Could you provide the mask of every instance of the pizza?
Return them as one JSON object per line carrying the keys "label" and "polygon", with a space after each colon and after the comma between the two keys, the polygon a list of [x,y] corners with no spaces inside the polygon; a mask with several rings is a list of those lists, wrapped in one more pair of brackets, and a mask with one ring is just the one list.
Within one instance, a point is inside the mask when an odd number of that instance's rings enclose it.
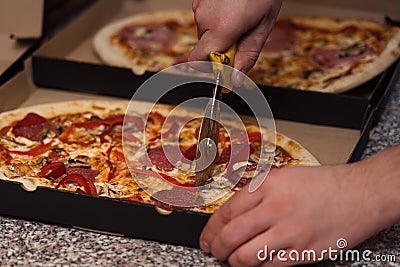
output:
{"label": "pizza", "polygon": [[379,74],[392,64],[398,57],[400,53],[400,32],[399,28],[381,24],[373,21],[361,19],[338,19],[323,17],[285,17],[278,20],[266,43],[254,68],[247,74],[259,84],[267,84],[273,86],[332,93],[339,93],[353,88],[365,82]]}
{"label": "pizza", "polygon": [[[164,105],[156,105],[148,114],[141,114],[139,110],[145,110],[140,103],[135,106],[136,113],[127,112],[128,101],[78,101],[56,103],[21,109],[0,114],[0,178],[23,183],[28,190],[35,190],[36,186],[48,187],[101,197],[105,197],[154,205],[164,211],[179,208],[208,213],[212,213],[224,203],[236,192],[249,183],[252,177],[268,168],[282,168],[290,166],[319,165],[318,161],[302,146],[290,138],[252,123],[245,123],[245,132],[233,125],[230,133],[225,126],[221,128],[219,135],[218,154],[213,175],[202,190],[196,189],[193,161],[196,155],[197,139],[201,121],[192,111],[180,111],[179,116],[171,114],[172,107]],[[271,158],[261,158],[261,150],[270,150]],[[174,137],[178,137],[179,143],[171,142]]]}
{"label": "pizza", "polygon": [[93,42],[94,50],[104,62],[113,65],[131,68],[135,74],[141,75],[146,71],[156,72],[175,64],[186,62],[188,55],[197,41],[197,33],[193,17],[193,12],[186,10],[167,10],[165,11],[151,12],[138,14],[112,23],[107,25],[96,34]]}
{"label": "pizza", "polygon": [[[365,19],[341,19],[325,17],[292,17],[280,17],[262,50],[255,66],[248,74],[257,84],[262,85],[331,93],[339,93],[352,89],[379,74],[394,62],[400,54],[400,32],[398,28]],[[197,41],[197,35],[192,11],[186,10],[167,10],[136,14],[105,26],[96,35],[93,41],[94,49],[101,60],[107,64],[123,67],[131,68],[135,74],[141,75],[146,71],[156,72],[175,64],[186,62],[190,51]]]}

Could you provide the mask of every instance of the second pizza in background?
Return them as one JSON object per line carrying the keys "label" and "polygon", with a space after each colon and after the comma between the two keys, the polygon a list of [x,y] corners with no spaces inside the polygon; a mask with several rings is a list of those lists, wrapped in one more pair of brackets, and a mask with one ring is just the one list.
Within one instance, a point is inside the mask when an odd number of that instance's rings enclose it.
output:
{"label": "second pizza in background", "polygon": [[[365,19],[342,19],[326,17],[280,17],[277,22],[264,47],[255,66],[247,75],[259,85],[332,93],[339,93],[350,90],[365,82],[379,74],[391,65],[398,57],[400,53],[400,32],[399,28]],[[146,71],[153,72],[160,71],[175,64],[186,62],[190,52],[197,41],[197,33],[192,10],[166,10],[135,14],[129,17],[112,22],[101,29],[96,35],[93,41],[93,46],[96,53],[103,62],[110,65],[129,68],[137,75],[143,75]]]}

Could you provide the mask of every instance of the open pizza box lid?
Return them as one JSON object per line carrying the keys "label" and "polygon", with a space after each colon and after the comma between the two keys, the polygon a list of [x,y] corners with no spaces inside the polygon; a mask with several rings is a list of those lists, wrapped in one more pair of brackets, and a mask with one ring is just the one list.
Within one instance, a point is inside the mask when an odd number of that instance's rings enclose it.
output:
{"label": "open pizza box lid", "polygon": [[[43,18],[44,4],[44,0],[38,0],[34,1],[30,0],[22,0],[18,1],[10,0],[0,0],[0,84],[3,83],[15,74],[18,70],[22,68],[22,62],[17,62],[36,43],[33,39],[40,38],[42,34]],[[19,41],[19,39],[31,39],[24,41]]]}
{"label": "open pizza box lid", "polygon": [[0,33],[13,36],[16,39],[33,39],[40,38],[42,34],[43,23],[44,7],[44,0],[20,0],[16,1],[12,0],[0,0]]}
{"label": "open pizza box lid", "polygon": [[[154,10],[181,8],[191,9],[191,2],[174,0],[168,1],[157,0],[135,1],[120,0],[110,1],[100,0],[75,20],[60,33],[41,47],[33,56],[32,64],[33,70],[33,80],[37,86],[87,92],[130,98],[134,91],[148,78],[155,73],[147,72],[141,76],[134,75],[130,69],[104,65],[95,54],[92,43],[94,35],[105,25],[113,21],[136,13]],[[362,130],[366,123],[368,118],[386,89],[388,80],[392,77],[395,65],[380,75],[351,91],[341,94],[330,94],[281,88],[263,87],[263,93],[266,97],[276,118],[308,123],[343,127]],[[345,5],[336,8],[329,5],[330,1],[317,2],[318,4],[300,1],[283,1],[282,14],[341,16],[346,17],[363,17],[377,20],[383,23],[386,13],[375,12],[372,8],[368,10],[358,10],[345,8]],[[190,90],[179,95],[191,98],[209,95],[209,91],[199,90]],[[167,103],[177,104],[175,99],[168,99]]]}
{"label": "open pizza box lid", "polygon": [[0,0],[0,85],[7,81],[19,71],[23,69],[24,60],[40,45],[42,38],[52,34],[55,29],[59,29],[72,16],[76,16],[83,9],[96,0],[72,0],[68,1],[60,0],[21,0],[17,1],[11,0]]}

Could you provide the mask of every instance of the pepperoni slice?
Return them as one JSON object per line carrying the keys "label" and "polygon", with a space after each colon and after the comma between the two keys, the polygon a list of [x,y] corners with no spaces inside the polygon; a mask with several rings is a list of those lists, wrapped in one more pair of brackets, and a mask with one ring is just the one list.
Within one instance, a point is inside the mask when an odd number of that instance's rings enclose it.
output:
{"label": "pepperoni slice", "polygon": [[227,146],[229,147],[224,148],[217,162],[217,164],[223,164],[228,162],[230,158],[231,152],[231,146]]}
{"label": "pepperoni slice", "polygon": [[200,206],[204,204],[204,199],[195,191],[190,189],[179,187],[174,187],[170,190],[162,190],[157,192],[153,194],[152,198],[156,203],[157,206],[165,210],[171,210],[175,208],[187,209]]}
{"label": "pepperoni slice", "polygon": [[35,113],[28,113],[23,119],[19,121],[13,126],[12,132],[16,137],[21,136],[33,141],[42,141],[44,138],[47,130],[52,130],[55,132],[53,127],[48,122],[45,118]]}
{"label": "pepperoni slice", "polygon": [[264,46],[262,50],[267,53],[269,52],[276,53],[290,48],[296,41],[296,36],[295,29],[293,25],[290,21],[286,20],[279,20],[275,25]]}
{"label": "pepperoni slice", "polygon": [[78,174],[82,176],[91,181],[95,181],[95,177],[99,175],[100,171],[89,168],[81,167],[69,167],[67,170],[67,175],[76,174]]}
{"label": "pepperoni slice", "polygon": [[182,153],[185,158],[190,161],[193,161],[195,159],[197,150],[197,144],[196,144],[194,145],[193,145],[187,149],[183,151],[183,148],[181,148]]}
{"label": "pepperoni slice", "polygon": [[342,55],[338,50],[334,49],[321,49],[314,51],[310,57],[310,61],[315,65],[321,68],[326,69],[332,69],[337,68],[345,64],[354,65],[362,60],[368,55],[372,53],[371,49],[366,49],[358,54],[354,55]]}
{"label": "pepperoni slice", "polygon": [[154,164],[158,169],[166,171],[171,171],[174,169],[174,165],[169,161],[164,152],[163,148],[167,151],[171,151],[170,147],[169,146],[165,146],[163,147],[157,147],[152,149],[148,151],[148,156],[152,164]]}
{"label": "pepperoni slice", "polygon": [[234,171],[229,174],[228,178],[232,183],[236,183],[239,188],[244,186],[249,183],[252,180],[250,179],[243,178],[243,176],[244,172],[251,171],[265,172],[275,166],[273,166],[266,164],[250,164],[252,165],[243,166]]}
{"label": "pepperoni slice", "polygon": [[132,49],[136,49],[145,50],[151,47],[160,47],[162,50],[168,47],[177,39],[177,33],[174,29],[173,24],[169,25],[165,23],[161,25],[133,25],[125,27],[120,31],[118,35],[120,39]]}

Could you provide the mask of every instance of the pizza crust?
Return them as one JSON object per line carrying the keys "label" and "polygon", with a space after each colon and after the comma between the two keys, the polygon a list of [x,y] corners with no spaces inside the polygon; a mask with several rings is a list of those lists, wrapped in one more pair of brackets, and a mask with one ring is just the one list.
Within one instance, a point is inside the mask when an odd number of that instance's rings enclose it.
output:
{"label": "pizza crust", "polygon": [[[166,10],[162,11],[158,11],[136,14],[131,16],[114,22],[107,25],[96,34],[93,40],[93,47],[95,52],[104,63],[121,67],[129,68],[137,75],[143,75],[145,71],[149,70],[152,71],[159,71],[159,69],[152,69],[148,67],[145,67],[137,63],[138,59],[134,59],[125,55],[122,49],[112,44],[110,40],[116,33],[124,27],[133,24],[155,24],[173,20],[178,22],[183,25],[188,25],[193,23],[193,12],[189,10]],[[159,58],[160,61],[169,60],[165,58]],[[169,65],[174,64],[171,61]]]}
{"label": "pizza crust", "polygon": [[351,74],[345,76],[333,82],[324,88],[317,87],[315,88],[310,88],[314,91],[324,92],[329,93],[341,93],[347,91],[356,87],[370,80],[380,74],[396,61],[400,53],[400,29],[396,29],[397,33],[389,42],[386,47],[380,55],[372,59],[372,62],[368,62],[360,68],[353,70]]}
{"label": "pizza crust", "polygon": [[311,16],[292,16],[291,19],[293,21],[297,24],[309,28],[323,29],[322,30],[326,29],[330,31],[339,31],[347,27],[351,26],[364,27],[377,30],[381,30],[383,25],[377,22],[370,20],[361,19],[353,18],[338,18]]}

